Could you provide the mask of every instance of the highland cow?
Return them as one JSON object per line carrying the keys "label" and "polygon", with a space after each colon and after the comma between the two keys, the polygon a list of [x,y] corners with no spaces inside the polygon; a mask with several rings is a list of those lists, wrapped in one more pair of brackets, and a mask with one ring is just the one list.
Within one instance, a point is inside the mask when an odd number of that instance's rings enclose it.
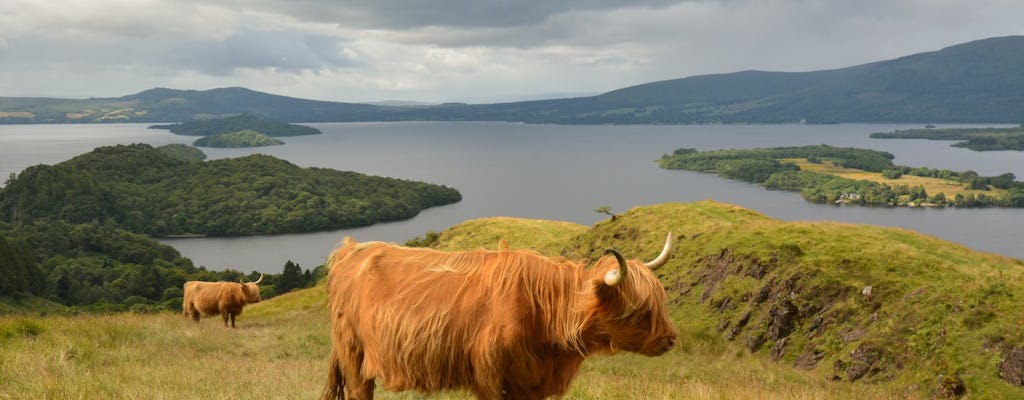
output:
{"label": "highland cow", "polygon": [[371,400],[377,383],[392,391],[413,390],[425,394],[454,389],[467,389],[480,399],[541,399],[565,394],[584,359],[593,354],[627,351],[656,357],[670,350],[676,341],[676,330],[667,313],[666,292],[652,271],[666,263],[674,241],[670,232],[660,255],[649,263],[626,259],[612,248],[589,269],[586,263],[546,257],[529,250],[512,250],[501,240],[498,251],[447,252],[403,247],[377,242],[357,243],[350,237],[328,257],[330,271],[327,286],[333,345],[324,399]]}
{"label": "highland cow", "polygon": [[188,281],[184,284],[183,309],[183,314],[198,322],[201,315],[220,315],[227,327],[230,318],[230,327],[235,328],[235,318],[242,313],[242,309],[246,304],[255,303],[261,301],[258,285],[263,279],[262,273],[258,281],[247,283]]}

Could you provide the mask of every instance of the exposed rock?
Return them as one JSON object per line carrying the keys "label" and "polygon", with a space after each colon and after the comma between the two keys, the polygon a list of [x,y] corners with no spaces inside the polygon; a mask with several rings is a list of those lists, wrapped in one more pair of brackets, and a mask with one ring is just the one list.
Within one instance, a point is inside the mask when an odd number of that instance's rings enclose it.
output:
{"label": "exposed rock", "polygon": [[819,315],[814,318],[811,323],[808,327],[808,331],[810,332],[809,338],[811,338],[822,335],[825,329],[824,318]]}
{"label": "exposed rock", "polygon": [[745,343],[746,347],[752,352],[756,352],[763,344],[765,342],[765,338],[763,334],[752,334],[747,337]]}
{"label": "exposed rock", "polygon": [[751,311],[747,310],[736,323],[727,335],[726,334],[726,339],[733,340],[741,331],[746,325],[748,323],[751,316]]}
{"label": "exposed rock", "polygon": [[771,291],[775,284],[775,280],[774,278],[769,281],[757,291],[755,293],[752,298],[753,304],[757,305],[762,303],[769,298]]}
{"label": "exposed rock", "polygon": [[1004,380],[1018,386],[1024,386],[1024,348],[1018,348],[1010,351],[1003,357],[999,365],[999,376]]}
{"label": "exposed rock", "polygon": [[804,350],[804,352],[798,356],[794,362],[794,367],[805,370],[811,370],[815,368],[820,360],[824,357],[824,353],[812,343],[808,343]]}
{"label": "exposed rock", "polygon": [[787,336],[791,333],[800,310],[791,302],[787,299],[774,306],[769,312],[770,319],[767,334],[768,340],[777,340]]}
{"label": "exposed rock", "polygon": [[842,339],[844,343],[850,343],[861,339],[866,333],[865,329],[857,328],[842,333]]}
{"label": "exposed rock", "polygon": [[842,360],[837,358],[833,363],[833,373],[829,380],[834,381],[841,381],[842,377],[841,375],[843,371],[845,371],[848,366],[847,363]]}
{"label": "exposed rock", "polygon": [[772,360],[777,362],[781,359],[784,354],[785,348],[788,341],[788,337],[786,337],[775,341],[772,348],[770,353]]}
{"label": "exposed rock", "polygon": [[968,390],[959,375],[954,373],[950,375],[939,375],[937,379],[937,386],[931,393],[931,398],[936,399],[958,399],[964,396]]}
{"label": "exposed rock", "polygon": [[851,353],[850,365],[846,369],[846,374],[849,381],[854,382],[866,376],[870,376],[879,371],[875,364],[881,357],[881,350],[870,345],[866,344],[862,344]]}

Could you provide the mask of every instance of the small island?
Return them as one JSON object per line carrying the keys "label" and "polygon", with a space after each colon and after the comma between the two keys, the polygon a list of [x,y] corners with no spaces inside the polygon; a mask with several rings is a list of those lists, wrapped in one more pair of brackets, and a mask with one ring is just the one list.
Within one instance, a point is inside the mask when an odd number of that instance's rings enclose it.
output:
{"label": "small island", "polygon": [[222,148],[251,147],[278,145],[283,145],[284,141],[250,129],[240,131],[220,133],[202,137],[196,140],[193,145],[197,147],[218,147]]}
{"label": "small island", "polygon": [[168,125],[150,125],[149,129],[166,129],[177,135],[194,136],[204,136],[194,142],[194,146],[219,147],[250,147],[276,145],[285,143],[276,137],[298,136],[320,134],[320,130],[311,127],[279,122],[269,121],[250,114],[243,114],[224,118],[208,119]]}
{"label": "small island", "polygon": [[955,147],[961,147],[976,151],[990,151],[1011,150],[1024,151],[1024,125],[1016,127],[1006,128],[933,128],[897,130],[892,132],[880,132],[872,133],[869,137],[879,139],[920,139],[958,141],[950,146]]}
{"label": "small island", "polygon": [[1007,173],[992,177],[981,176],[973,171],[956,172],[946,169],[914,168],[892,164],[894,156],[890,153],[873,150],[816,145],[810,146],[711,151],[701,152],[691,148],[676,149],[671,155],[663,155],[658,162],[662,168],[717,173],[723,177],[755,183],[774,190],[800,191],[805,200],[818,203],[870,205],[874,206],[987,207],[1024,207],[1024,183],[1016,181],[1013,173]]}

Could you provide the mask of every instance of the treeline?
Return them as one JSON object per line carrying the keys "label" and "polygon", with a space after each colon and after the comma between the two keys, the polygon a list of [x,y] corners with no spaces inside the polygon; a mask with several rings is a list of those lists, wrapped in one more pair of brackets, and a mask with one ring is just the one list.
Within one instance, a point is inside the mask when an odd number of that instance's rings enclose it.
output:
{"label": "treeline", "polygon": [[323,133],[318,129],[306,126],[272,121],[263,119],[251,114],[242,114],[240,115],[222,118],[192,121],[183,123],[166,125],[150,125],[150,129],[166,129],[175,134],[190,136],[208,136],[223,133],[250,130],[262,133],[269,136],[278,137],[310,135]]}
{"label": "treeline", "polygon": [[74,223],[111,224],[132,232],[156,236],[187,235],[239,235],[306,232],[347,228],[410,218],[426,208],[461,201],[458,190],[444,186],[321,168],[303,168],[265,154],[200,162],[182,160],[144,144],[103,147],[58,164],[29,167],[11,179],[0,191],[0,220],[23,223],[43,218]]}
{"label": "treeline", "polygon": [[[799,191],[806,200],[819,203],[831,203],[838,202],[867,205],[890,206],[926,203],[937,206],[974,207],[1024,207],[1024,183],[1016,181],[1013,173],[1007,173],[993,177],[981,176],[973,171],[956,172],[946,169],[913,168],[892,164],[893,154],[874,150],[817,145],[810,146],[700,152],[690,148],[676,149],[672,155],[663,155],[659,161],[663,168],[713,172],[728,178],[760,184],[769,189]],[[856,180],[819,172],[801,170],[791,159],[804,159],[812,163],[830,162],[839,166],[879,173],[884,177],[894,179],[907,175],[944,179],[963,183],[966,189],[988,191],[993,188],[1005,190],[1005,194],[995,195],[967,193],[948,196],[944,193],[927,193],[923,186],[893,185],[867,180]]]}
{"label": "treeline", "polygon": [[[132,233],[109,224],[71,224],[64,221],[38,221],[16,224],[0,222],[0,297],[15,298],[23,296],[35,296],[68,306],[71,311],[109,312],[130,310],[144,312],[162,310],[180,310],[184,282],[191,280],[218,281],[254,281],[261,274],[254,272],[244,274],[236,270],[212,271],[194,265],[170,246],[163,245],[145,236]],[[321,268],[303,271],[298,265],[288,261],[281,274],[266,274],[261,287],[261,294],[265,299],[298,288],[312,286],[322,272]]]}
{"label": "treeline", "polygon": [[[736,179],[759,183],[764,181],[756,177],[763,175],[762,167],[777,168],[784,170],[792,169],[796,165],[788,166],[776,165],[778,160],[783,159],[806,158],[813,161],[827,159],[842,167],[860,169],[877,173],[894,166],[892,160],[896,157],[890,153],[865,149],[836,147],[825,145],[812,145],[808,146],[784,147],[756,149],[724,150],[701,152],[691,148],[683,148],[675,150],[672,155],[663,155],[659,163],[663,168],[721,172],[734,175]],[[748,177],[747,173],[754,174]]]}
{"label": "treeline", "polygon": [[950,146],[966,148],[976,151],[1024,150],[1024,125],[1019,127],[1005,128],[933,128],[898,130],[891,132],[878,132],[870,134],[870,138],[887,139],[917,139],[940,140],[957,140]]}

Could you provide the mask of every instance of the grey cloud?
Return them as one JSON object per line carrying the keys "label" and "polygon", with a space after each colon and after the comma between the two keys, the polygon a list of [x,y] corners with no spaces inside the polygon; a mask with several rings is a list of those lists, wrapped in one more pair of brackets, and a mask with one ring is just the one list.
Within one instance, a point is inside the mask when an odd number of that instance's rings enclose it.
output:
{"label": "grey cloud", "polygon": [[227,73],[236,68],[274,68],[284,71],[293,72],[351,66],[353,62],[344,56],[341,42],[331,37],[305,34],[298,32],[254,31],[243,31],[232,35],[221,42],[205,41],[197,44],[194,51],[185,48],[185,53],[192,53],[191,60],[187,64],[199,67],[206,72],[215,73],[219,72]]}
{"label": "grey cloud", "polygon": [[19,64],[24,67],[71,62],[76,64],[120,66],[125,65],[145,65],[155,69],[188,69],[219,76],[228,75],[240,68],[271,68],[286,72],[348,67],[356,64],[344,54],[344,41],[335,37],[292,31],[270,31],[250,30],[235,33],[223,39],[187,39],[168,36],[151,36],[143,40],[132,40],[112,42],[75,42],[43,37],[22,37],[7,41],[7,46],[0,46],[0,59],[8,60],[4,64]]}
{"label": "grey cloud", "polygon": [[256,1],[222,0],[227,5],[265,11],[277,12],[305,20],[334,23],[357,28],[372,28],[395,29],[435,26],[446,27],[502,27],[532,25],[540,23],[552,16],[569,11],[606,10],[627,7],[665,7],[687,0],[524,0],[520,1],[504,0],[351,0],[343,1],[321,0],[260,0]]}

